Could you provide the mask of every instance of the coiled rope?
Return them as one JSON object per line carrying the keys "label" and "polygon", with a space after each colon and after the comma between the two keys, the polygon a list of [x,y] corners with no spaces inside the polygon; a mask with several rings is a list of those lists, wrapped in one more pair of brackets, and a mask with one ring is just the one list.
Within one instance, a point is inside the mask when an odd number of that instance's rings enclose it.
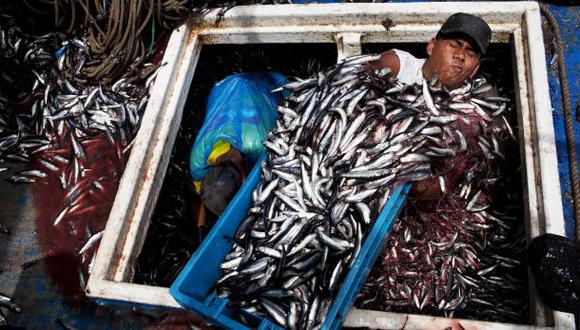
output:
{"label": "coiled rope", "polygon": [[[37,13],[54,14],[54,23],[56,28],[65,28],[68,33],[72,33],[76,30],[84,31],[87,38],[87,44],[93,59],[86,63],[79,74],[70,74],[69,78],[81,83],[89,81],[106,84],[122,75],[135,59],[143,59],[152,48],[144,45],[144,33],[149,25],[154,32],[155,25],[167,30],[171,29],[189,14],[193,1],[189,0],[78,0],[74,1],[56,0],[23,0],[24,4],[31,10]],[[150,37],[152,44],[155,37],[153,32]]]}

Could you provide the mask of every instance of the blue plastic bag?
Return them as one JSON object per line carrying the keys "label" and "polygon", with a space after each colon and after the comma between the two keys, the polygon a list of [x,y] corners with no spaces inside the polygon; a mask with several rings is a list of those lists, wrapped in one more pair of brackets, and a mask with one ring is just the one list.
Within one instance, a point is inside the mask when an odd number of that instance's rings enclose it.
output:
{"label": "blue plastic bag", "polygon": [[225,141],[244,154],[247,163],[253,164],[265,149],[262,143],[265,139],[269,130],[274,127],[277,111],[277,107],[282,97],[282,93],[271,93],[272,90],[288,82],[284,76],[278,73],[261,73],[241,73],[232,75],[217,83],[213,88],[208,98],[205,120],[196,138],[190,157],[190,173],[194,180],[200,181],[206,173],[207,159],[215,143],[221,140]]}

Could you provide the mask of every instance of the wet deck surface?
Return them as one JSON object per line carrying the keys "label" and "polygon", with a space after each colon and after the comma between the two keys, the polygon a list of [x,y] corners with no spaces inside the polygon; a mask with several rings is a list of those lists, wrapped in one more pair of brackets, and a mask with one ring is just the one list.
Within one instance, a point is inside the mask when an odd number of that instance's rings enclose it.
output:
{"label": "wet deck surface", "polygon": [[[56,328],[101,329],[105,328],[116,329],[138,329],[153,326],[187,327],[191,325],[202,325],[201,321],[188,316],[175,313],[135,311],[129,308],[121,309],[113,309],[96,305],[84,297],[81,283],[85,279],[81,278],[80,272],[85,273],[93,251],[84,256],[77,253],[84,244],[87,236],[104,228],[116,191],[116,179],[104,184],[103,195],[97,200],[87,201],[100,207],[86,215],[69,214],[56,226],[52,225],[62,206],[65,193],[56,182],[56,178],[50,177],[33,185],[14,185],[2,180],[0,184],[0,196],[4,197],[0,202],[0,222],[11,230],[10,235],[0,235],[0,293],[11,297],[22,309],[22,313],[15,313],[2,310],[10,325],[28,328]],[[123,166],[123,162],[112,164],[110,154],[114,149],[107,146],[107,141],[100,141],[89,154],[89,162],[97,173],[113,178],[115,169]],[[91,161],[90,154],[101,155]],[[7,173],[2,173],[1,179],[8,177]]]}

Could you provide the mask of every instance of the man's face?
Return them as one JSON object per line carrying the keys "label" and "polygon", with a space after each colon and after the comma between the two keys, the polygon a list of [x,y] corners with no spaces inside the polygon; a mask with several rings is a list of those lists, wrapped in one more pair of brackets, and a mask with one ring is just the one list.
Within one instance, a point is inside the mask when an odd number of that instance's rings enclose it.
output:
{"label": "man's face", "polygon": [[479,52],[475,50],[467,39],[460,36],[455,36],[450,38],[431,39],[427,46],[427,52],[430,56],[426,62],[430,73],[437,75],[441,84],[449,89],[458,88],[466,79],[474,77],[479,68],[480,58]]}

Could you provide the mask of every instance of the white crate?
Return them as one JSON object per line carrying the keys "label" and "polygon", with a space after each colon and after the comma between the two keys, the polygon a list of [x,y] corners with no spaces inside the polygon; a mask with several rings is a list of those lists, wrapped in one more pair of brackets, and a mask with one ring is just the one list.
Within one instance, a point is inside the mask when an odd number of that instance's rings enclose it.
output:
{"label": "white crate", "polygon": [[[493,29],[492,42],[511,43],[515,57],[514,66],[525,203],[525,214],[528,239],[547,233],[565,235],[553,127],[539,9],[536,2],[463,2],[440,3],[326,4],[259,6],[245,6],[232,8],[218,22],[218,11],[213,11],[200,21],[187,23],[175,29],[168,43],[161,70],[155,84],[115,199],[87,286],[87,295],[101,302],[116,302],[126,304],[179,308],[177,302],[170,296],[167,288],[141,285],[131,283],[135,264],[145,239],[151,217],[164,177],[181,118],[185,101],[203,45],[217,44],[310,43],[336,43],[340,59],[360,52],[362,43],[426,42],[435,35],[443,21],[454,12],[472,13],[485,19]],[[353,309],[345,322],[346,326],[380,328],[430,328],[438,318],[427,316],[368,311]],[[550,311],[539,299],[531,282],[531,326],[460,320],[464,327],[482,329],[531,328],[540,327],[573,328],[573,315]],[[395,25],[387,32],[380,22],[388,17]]]}

